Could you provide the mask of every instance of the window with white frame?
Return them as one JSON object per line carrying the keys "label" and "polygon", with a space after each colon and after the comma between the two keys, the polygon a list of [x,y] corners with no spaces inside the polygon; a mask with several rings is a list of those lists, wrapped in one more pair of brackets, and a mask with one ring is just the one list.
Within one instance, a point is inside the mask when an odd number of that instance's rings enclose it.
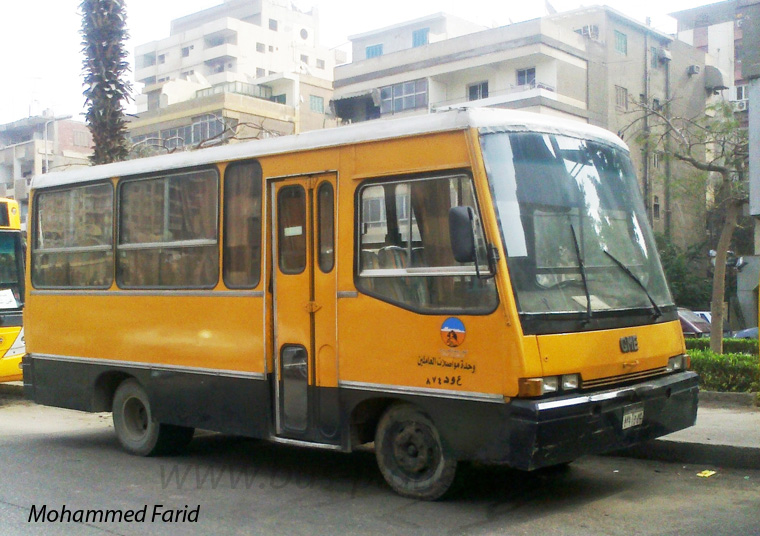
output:
{"label": "window with white frame", "polygon": [[534,87],[536,83],[536,71],[534,67],[529,68],[517,70],[517,86],[527,86]]}
{"label": "window with white frame", "polygon": [[614,41],[615,51],[623,55],[627,55],[627,35],[616,30],[614,32]]}
{"label": "window with white frame", "polygon": [[616,107],[623,109],[628,109],[628,92],[626,88],[619,86],[615,86],[615,91]]}
{"label": "window with white frame", "polygon": [[373,45],[365,47],[365,57],[368,59],[376,57],[382,56],[383,52],[383,44],[376,44],[378,45]]}
{"label": "window with white frame", "polygon": [[478,83],[472,84],[468,86],[468,100],[473,101],[488,98],[488,81],[484,81]]}
{"label": "window with white frame", "polygon": [[381,114],[397,113],[408,110],[427,107],[428,103],[428,88],[427,79],[420,79],[387,86],[381,88]]}
{"label": "window with white frame", "polygon": [[417,47],[425,45],[429,43],[429,28],[425,28],[414,31],[412,36],[413,40],[412,46]]}
{"label": "window with white frame", "polygon": [[310,95],[310,111],[322,114],[324,113],[324,98],[320,96]]}

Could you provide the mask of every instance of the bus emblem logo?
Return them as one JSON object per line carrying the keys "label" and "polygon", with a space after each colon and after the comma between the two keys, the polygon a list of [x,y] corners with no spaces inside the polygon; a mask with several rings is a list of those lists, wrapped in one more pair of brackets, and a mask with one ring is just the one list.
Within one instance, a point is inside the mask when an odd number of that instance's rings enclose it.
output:
{"label": "bus emblem logo", "polygon": [[620,349],[622,353],[627,353],[634,352],[638,351],[638,344],[637,335],[625,337],[620,338],[619,345],[620,343]]}
{"label": "bus emblem logo", "polygon": [[466,333],[465,327],[462,321],[457,318],[451,317],[444,321],[441,327],[441,338],[446,345],[450,347],[458,347],[464,342]]}

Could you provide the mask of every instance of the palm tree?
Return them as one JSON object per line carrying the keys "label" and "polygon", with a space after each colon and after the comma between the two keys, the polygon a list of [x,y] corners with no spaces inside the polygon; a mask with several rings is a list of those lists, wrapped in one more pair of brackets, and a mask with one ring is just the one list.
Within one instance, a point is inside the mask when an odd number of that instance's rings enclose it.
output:
{"label": "palm tree", "polygon": [[83,0],[79,6],[83,17],[81,33],[83,37],[82,43],[84,56],[84,93],[87,110],[86,120],[94,141],[94,152],[90,159],[93,164],[101,164],[127,159],[128,149],[123,103],[130,99],[131,85],[122,78],[129,69],[124,43],[128,36],[126,25],[126,9],[124,0]]}

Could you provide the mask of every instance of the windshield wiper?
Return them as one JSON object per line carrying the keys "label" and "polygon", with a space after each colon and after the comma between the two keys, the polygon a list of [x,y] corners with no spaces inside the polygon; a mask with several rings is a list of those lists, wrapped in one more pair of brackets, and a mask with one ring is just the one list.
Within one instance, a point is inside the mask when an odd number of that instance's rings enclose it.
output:
{"label": "windshield wiper", "polygon": [[648,290],[639,278],[626,266],[606,249],[603,249],[604,253],[618,266],[635,282],[636,282],[645,293],[651,304],[654,310],[654,318],[656,319],[662,316],[662,312]]}
{"label": "windshield wiper", "polygon": [[591,323],[592,313],[591,299],[588,285],[585,266],[582,259],[576,233],[573,224],[570,225],[578,264],[584,288],[584,290],[587,302],[586,317],[585,324]]}

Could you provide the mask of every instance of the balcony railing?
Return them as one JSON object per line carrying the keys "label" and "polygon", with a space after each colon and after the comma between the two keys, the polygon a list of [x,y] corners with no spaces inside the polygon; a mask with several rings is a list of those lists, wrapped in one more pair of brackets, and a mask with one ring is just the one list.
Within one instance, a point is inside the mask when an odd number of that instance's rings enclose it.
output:
{"label": "balcony railing", "polygon": [[528,98],[535,95],[527,95],[521,96],[520,94],[541,90],[556,93],[556,87],[542,82],[534,81],[530,83],[522,85],[511,85],[507,88],[497,90],[493,91],[489,90],[488,96],[480,99],[470,100],[466,97],[450,100],[436,102],[432,104],[432,108],[438,108],[471,102],[472,103],[477,103],[481,101],[484,106],[494,105],[499,103],[520,100],[520,98]]}

